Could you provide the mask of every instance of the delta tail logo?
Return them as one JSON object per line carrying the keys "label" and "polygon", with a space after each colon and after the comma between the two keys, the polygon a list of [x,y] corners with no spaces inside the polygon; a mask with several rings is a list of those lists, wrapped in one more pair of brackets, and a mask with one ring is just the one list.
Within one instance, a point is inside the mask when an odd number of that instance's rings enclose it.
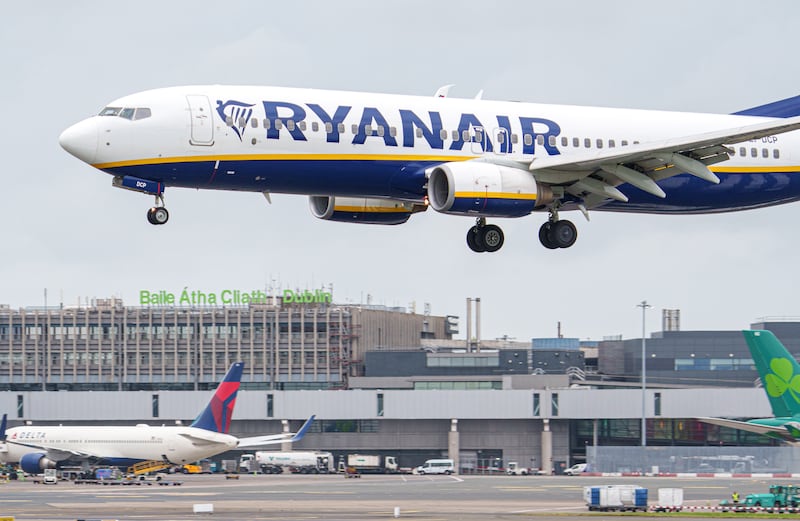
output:
{"label": "delta tail logo", "polygon": [[787,392],[791,395],[795,402],[800,403],[800,375],[793,374],[793,369],[791,361],[786,358],[773,358],[770,363],[770,370],[773,371],[765,376],[765,383],[767,392],[771,397],[779,398]]}
{"label": "delta tail logo", "polygon": [[245,131],[253,113],[252,107],[256,105],[233,100],[229,100],[223,103],[221,100],[217,100],[217,112],[221,119],[234,131],[241,141],[243,140],[243,135]]}

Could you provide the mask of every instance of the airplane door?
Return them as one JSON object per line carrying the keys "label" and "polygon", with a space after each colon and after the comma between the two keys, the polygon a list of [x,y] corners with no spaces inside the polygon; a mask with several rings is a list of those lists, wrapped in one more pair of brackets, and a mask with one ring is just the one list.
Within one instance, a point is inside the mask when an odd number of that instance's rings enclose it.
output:
{"label": "airplane door", "polygon": [[209,146],[213,145],[213,119],[210,104],[208,98],[203,95],[187,95],[187,99],[190,111],[191,127],[190,144],[198,146]]}
{"label": "airplane door", "polygon": [[473,127],[472,132],[471,152],[474,154],[483,154],[490,146],[490,137],[487,132],[483,127]]}

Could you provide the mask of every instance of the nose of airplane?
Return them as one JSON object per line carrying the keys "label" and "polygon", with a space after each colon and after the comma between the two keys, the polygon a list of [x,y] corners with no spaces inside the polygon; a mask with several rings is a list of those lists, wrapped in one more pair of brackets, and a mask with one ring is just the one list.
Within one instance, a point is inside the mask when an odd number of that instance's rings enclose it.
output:
{"label": "nose of airplane", "polygon": [[73,125],[63,131],[59,137],[59,143],[62,148],[75,157],[89,164],[95,163],[98,145],[97,124],[94,118],[89,118]]}

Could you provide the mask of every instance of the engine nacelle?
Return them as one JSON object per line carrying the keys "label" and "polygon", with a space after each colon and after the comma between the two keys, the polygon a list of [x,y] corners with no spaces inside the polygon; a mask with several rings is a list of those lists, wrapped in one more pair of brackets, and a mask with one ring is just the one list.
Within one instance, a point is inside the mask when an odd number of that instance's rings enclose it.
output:
{"label": "engine nacelle", "polygon": [[309,203],[312,214],[319,219],[341,222],[349,222],[365,224],[376,224],[393,225],[405,223],[413,213],[426,210],[426,206],[394,200],[327,196],[310,196]]}
{"label": "engine nacelle", "polygon": [[491,217],[519,217],[529,214],[536,208],[544,206],[553,200],[552,190],[548,186],[538,183],[530,173],[525,170],[476,161],[445,163],[434,168],[428,178],[428,198],[433,209],[443,213],[472,216],[477,215]]}
{"label": "engine nacelle", "polygon": [[30,474],[37,474],[42,472],[42,470],[50,468],[56,468],[56,462],[46,457],[46,453],[27,453],[22,456],[19,463],[22,470]]}

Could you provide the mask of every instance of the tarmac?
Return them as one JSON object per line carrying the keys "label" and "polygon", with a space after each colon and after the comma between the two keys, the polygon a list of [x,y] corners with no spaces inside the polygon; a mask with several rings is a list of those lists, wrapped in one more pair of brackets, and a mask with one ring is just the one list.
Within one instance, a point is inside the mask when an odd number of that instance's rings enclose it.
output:
{"label": "tarmac", "polygon": [[161,520],[170,521],[197,520],[236,521],[275,520],[331,520],[366,521],[396,519],[449,521],[463,520],[556,519],[563,521],[586,517],[612,519],[612,514],[589,513],[583,499],[583,487],[611,484],[633,484],[648,488],[650,504],[657,502],[657,488],[683,488],[687,511],[699,511],[718,504],[735,490],[743,497],[748,493],[763,492],[773,483],[791,484],[791,480],[767,478],[699,477],[600,477],[472,475],[456,476],[366,475],[359,479],[346,479],[341,475],[283,475],[243,475],[238,479],[227,479],[222,475],[175,476],[182,486],[160,486],[156,483],[124,486],[107,486],[96,484],[76,484],[66,481],[53,485],[36,484],[30,481],[11,482],[0,485],[0,518],[11,515],[17,520],[102,520],[135,521]]}

